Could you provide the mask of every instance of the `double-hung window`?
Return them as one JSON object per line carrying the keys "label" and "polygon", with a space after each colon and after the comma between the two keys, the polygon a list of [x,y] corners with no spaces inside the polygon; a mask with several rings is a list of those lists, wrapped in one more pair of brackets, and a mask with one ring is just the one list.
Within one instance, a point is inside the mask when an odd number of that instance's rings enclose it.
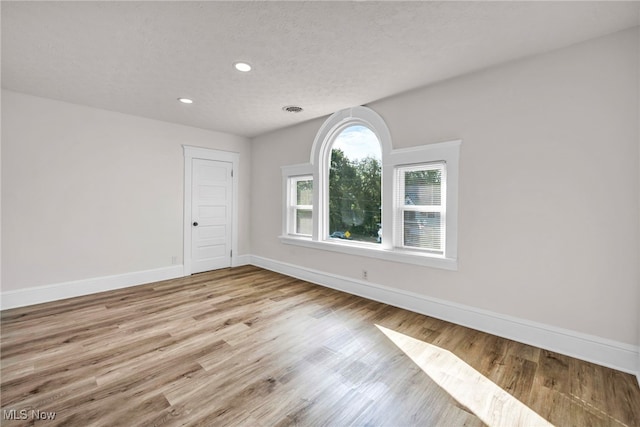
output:
{"label": "double-hung window", "polygon": [[297,176],[289,178],[289,195],[288,200],[289,206],[287,230],[289,234],[303,236],[312,236],[313,192],[313,176]]}
{"label": "double-hung window", "polygon": [[400,166],[396,168],[396,206],[395,231],[396,246],[405,249],[418,250],[443,256],[445,243],[446,197],[446,184],[445,163],[438,162],[418,165]]}

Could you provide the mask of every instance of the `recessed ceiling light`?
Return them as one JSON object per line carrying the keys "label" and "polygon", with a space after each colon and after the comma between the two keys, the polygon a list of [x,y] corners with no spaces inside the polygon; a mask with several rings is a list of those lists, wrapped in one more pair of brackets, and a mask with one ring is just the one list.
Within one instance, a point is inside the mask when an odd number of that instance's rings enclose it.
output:
{"label": "recessed ceiling light", "polygon": [[247,72],[251,71],[252,67],[250,64],[243,62],[235,62],[234,65],[235,69],[242,72]]}
{"label": "recessed ceiling light", "polygon": [[193,100],[188,98],[178,98],[178,101],[185,104],[192,104],[193,102]]}
{"label": "recessed ceiling light", "polygon": [[295,113],[299,113],[303,111],[303,108],[298,106],[291,105],[289,106],[282,107],[282,110],[288,112]]}

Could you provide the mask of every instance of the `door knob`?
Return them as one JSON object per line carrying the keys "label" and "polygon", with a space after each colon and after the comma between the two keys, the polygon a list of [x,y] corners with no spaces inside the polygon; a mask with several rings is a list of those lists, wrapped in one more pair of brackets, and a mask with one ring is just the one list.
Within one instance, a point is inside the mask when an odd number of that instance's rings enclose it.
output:
{"label": "door knob", "polygon": [[193,222],[193,226],[198,226],[198,222]]}

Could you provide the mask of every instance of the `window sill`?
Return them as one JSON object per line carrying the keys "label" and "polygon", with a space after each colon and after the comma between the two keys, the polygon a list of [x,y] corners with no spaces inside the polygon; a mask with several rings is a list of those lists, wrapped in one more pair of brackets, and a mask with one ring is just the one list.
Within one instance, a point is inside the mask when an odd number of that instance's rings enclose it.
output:
{"label": "window sill", "polygon": [[314,241],[309,238],[284,235],[278,237],[282,243],[316,249],[374,258],[390,261],[457,271],[458,267],[457,259],[438,256],[427,254],[422,254],[394,249],[388,249],[372,246],[365,244],[322,241]]}

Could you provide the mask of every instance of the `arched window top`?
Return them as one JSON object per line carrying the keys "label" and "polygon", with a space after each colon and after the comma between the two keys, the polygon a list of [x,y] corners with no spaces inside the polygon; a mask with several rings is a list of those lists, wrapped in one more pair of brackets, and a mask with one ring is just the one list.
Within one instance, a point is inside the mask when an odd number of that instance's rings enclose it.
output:
{"label": "arched window top", "polygon": [[382,152],[380,142],[375,133],[369,128],[360,124],[353,125],[351,124],[341,130],[334,139],[331,148],[332,150],[336,149],[342,151],[346,157],[352,161],[359,161],[369,157],[382,162]]}
{"label": "arched window top", "polygon": [[366,135],[367,130],[373,133],[379,142],[380,146],[382,159],[391,152],[392,148],[390,132],[381,116],[371,109],[363,106],[359,106],[341,110],[331,115],[323,124],[316,135],[311,152],[310,164],[319,165],[328,154],[333,146],[343,134],[351,130],[359,130],[362,135]]}

